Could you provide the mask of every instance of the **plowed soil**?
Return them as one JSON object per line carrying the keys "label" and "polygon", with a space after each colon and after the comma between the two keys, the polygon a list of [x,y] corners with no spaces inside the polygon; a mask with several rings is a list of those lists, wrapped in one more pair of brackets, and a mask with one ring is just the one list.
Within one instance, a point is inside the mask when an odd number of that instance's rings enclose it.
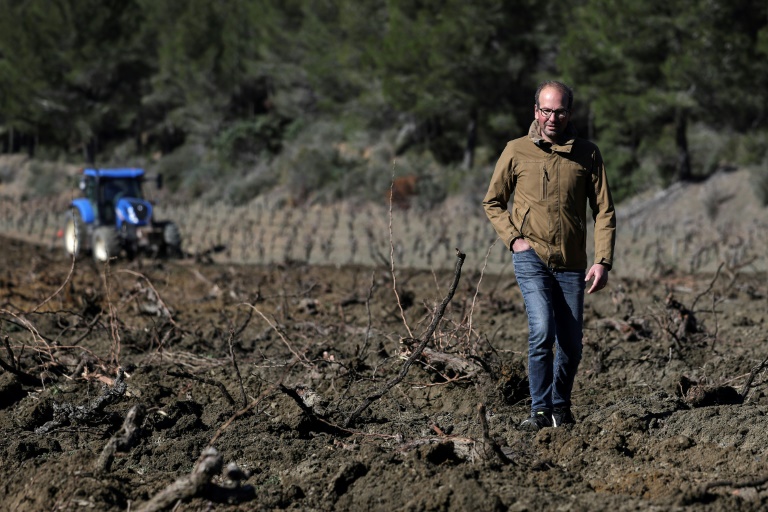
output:
{"label": "plowed soil", "polygon": [[[516,427],[529,411],[526,366],[527,326],[522,300],[513,275],[417,271],[380,267],[280,265],[235,266],[193,259],[116,261],[104,269],[85,259],[74,264],[60,251],[3,238],[0,259],[1,326],[0,369],[0,502],[3,510],[414,510],[665,510],[755,511],[768,509],[768,377],[765,321],[768,286],[764,275],[720,273],[664,276],[650,279],[614,278],[604,292],[587,297],[585,349],[573,399],[576,424],[529,433]],[[424,338],[436,316],[441,319],[427,348],[404,373],[406,360]],[[457,280],[456,290],[441,317],[439,308]],[[373,402],[356,417],[353,413],[368,396]],[[404,380],[388,389],[385,384],[403,372]]]}

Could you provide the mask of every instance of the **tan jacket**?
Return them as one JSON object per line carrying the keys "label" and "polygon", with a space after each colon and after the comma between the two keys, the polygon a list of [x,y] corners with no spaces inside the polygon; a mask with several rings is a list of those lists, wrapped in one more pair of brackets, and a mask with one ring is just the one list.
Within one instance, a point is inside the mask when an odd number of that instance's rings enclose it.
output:
{"label": "tan jacket", "polygon": [[[602,263],[610,269],[613,264],[616,223],[614,208],[601,155],[597,146],[589,141],[575,137],[575,131],[569,124],[568,141],[561,145],[551,144],[541,137],[538,125],[534,120],[527,136],[510,141],[497,162],[483,205],[487,215],[499,236],[510,250],[515,238],[524,237],[549,268],[569,270],[585,270],[587,266],[586,240],[587,236],[586,205],[590,205],[594,222],[595,263]],[[514,195],[511,212],[507,209],[509,198]]]}

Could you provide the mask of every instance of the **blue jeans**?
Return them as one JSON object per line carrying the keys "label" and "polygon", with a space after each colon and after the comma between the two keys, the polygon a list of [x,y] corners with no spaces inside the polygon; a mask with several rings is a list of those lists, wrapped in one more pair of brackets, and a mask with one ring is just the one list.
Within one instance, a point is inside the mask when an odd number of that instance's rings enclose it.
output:
{"label": "blue jeans", "polygon": [[[513,254],[514,270],[518,284],[522,292],[528,317],[529,331],[528,373],[533,412],[543,410],[550,411],[554,408],[570,407],[573,384],[582,355],[583,314],[585,283],[585,271],[561,271],[548,268],[534,250],[532,249]],[[553,353],[555,345],[558,349]]]}

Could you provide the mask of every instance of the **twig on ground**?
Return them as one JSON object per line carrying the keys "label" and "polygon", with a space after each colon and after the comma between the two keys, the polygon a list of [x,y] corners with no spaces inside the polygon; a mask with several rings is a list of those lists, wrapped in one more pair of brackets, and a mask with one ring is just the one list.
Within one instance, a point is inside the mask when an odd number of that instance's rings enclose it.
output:
{"label": "twig on ground", "polygon": [[297,361],[302,363],[306,368],[313,365],[307,360],[306,356],[300,354],[294,349],[286,338],[282,331],[271,321],[259,309],[252,305],[247,303],[241,303],[241,305],[247,306],[251,308],[262,317],[279,336],[288,349],[293,354]]}
{"label": "twig on ground", "polygon": [[299,407],[313,422],[322,424],[324,430],[332,434],[349,434],[349,431],[334,424],[315,412],[310,406],[306,404],[296,389],[280,384],[279,389],[282,392],[292,399]]}
{"label": "twig on ground", "polygon": [[481,403],[478,406],[477,410],[483,433],[483,439],[486,444],[498,458],[502,464],[510,464],[512,462],[502,450],[498,443],[491,437],[489,427],[487,422],[485,405]]}
{"label": "twig on ground", "polygon": [[33,324],[26,319],[10,311],[4,309],[0,309],[0,313],[4,313],[12,317],[18,321],[14,322],[7,320],[6,321],[27,329],[32,335],[34,341],[45,347],[45,349],[34,347],[34,350],[46,353],[52,362],[54,360],[53,353],[53,349],[43,335],[40,334]]}
{"label": "twig on ground", "polygon": [[70,424],[72,421],[76,422],[84,422],[88,420],[96,414],[101,412],[106,406],[115,402],[124,395],[127,388],[124,378],[125,374],[122,368],[119,367],[117,375],[114,381],[114,386],[110,388],[106,388],[103,394],[86,405],[76,406],[68,403],[60,404],[54,402],[53,409],[53,419],[47,422],[42,426],[35,429],[35,433],[39,435],[45,434],[58,427]]}
{"label": "twig on ground", "polygon": [[111,293],[110,278],[110,265],[108,260],[104,265],[104,271],[102,275],[106,295],[107,307],[108,305],[110,332],[113,340],[111,360],[115,365],[120,366],[121,340],[118,325],[119,327],[119,320],[116,309],[112,302],[110,297]]}
{"label": "twig on ground", "polygon": [[262,392],[260,396],[250,402],[247,406],[233,414],[216,432],[207,445],[210,447],[214,444],[227,428],[237,419],[248,413],[252,409],[262,402],[265,399],[270,396],[280,387],[292,368],[299,362],[298,359],[293,359],[285,369],[278,381]]}
{"label": "twig on ground", "polygon": [[496,238],[492,244],[490,245],[486,254],[480,276],[475,291],[469,313],[468,318],[467,340],[468,342],[470,337],[473,330],[472,327],[473,314],[477,298],[479,293],[480,287],[489,258],[491,252],[498,242],[499,238]]}
{"label": "twig on ground", "polygon": [[768,481],[768,476],[763,477],[748,481],[738,482],[730,480],[723,480],[708,482],[700,486],[682,497],[682,501],[685,505],[702,502],[705,502],[709,490],[719,487],[730,487],[734,489],[739,489],[764,486]]}
{"label": "twig on ground", "polygon": [[132,407],[127,414],[122,426],[121,432],[111,438],[102,451],[95,465],[95,471],[98,473],[105,473],[110,471],[115,454],[119,450],[125,450],[131,447],[135,443],[138,432],[146,414],[146,407],[142,404],[137,404]]}
{"label": "twig on ground", "polygon": [[314,422],[322,424],[322,431],[336,435],[372,437],[386,439],[394,439],[402,442],[402,435],[390,435],[386,434],[362,432],[340,426],[330,421],[323,416],[319,415],[310,407],[306,404],[296,389],[287,387],[280,383],[280,390],[296,402],[305,414]]}
{"label": "twig on ground", "polygon": [[[436,372],[444,379],[450,380],[450,373],[459,376],[475,375],[483,368],[474,358],[467,358],[452,354],[443,351],[430,349],[429,347],[425,347],[422,354],[425,363],[425,367]],[[443,368],[442,374],[437,368]]]}
{"label": "twig on ground", "polygon": [[759,365],[752,369],[742,389],[741,394],[742,399],[746,399],[746,397],[752,387],[752,383],[757,374],[762,370],[768,366],[768,357],[766,357]]}
{"label": "twig on ground", "polygon": [[666,312],[658,312],[649,306],[649,310],[651,310],[650,318],[655,321],[667,337],[672,339],[673,343],[669,348],[670,352],[670,360],[671,358],[671,352],[673,351],[677,353],[681,360],[686,360],[682,348],[682,343],[677,333],[677,330],[672,328],[672,322]]}
{"label": "twig on ground", "polygon": [[189,499],[203,492],[213,477],[221,472],[223,465],[223,461],[216,448],[208,447],[202,453],[191,473],[178,479],[136,510],[139,512],[154,512],[164,510],[168,508],[178,501]]}
{"label": "twig on ground", "polygon": [[19,367],[18,361],[15,357],[8,341],[8,336],[4,336],[4,341],[11,363],[7,363],[0,357],[0,368],[16,376],[23,385],[35,385],[40,383],[40,379],[23,371]]}
{"label": "twig on ground", "polygon": [[[3,336],[3,343],[10,361],[10,364],[13,369],[18,370],[19,368],[19,364],[11,347],[9,341],[9,336]],[[4,365],[3,367],[8,371],[14,371],[12,370],[8,370]]]}
{"label": "twig on ground", "polygon": [[411,366],[421,354],[425,347],[431,340],[435,330],[442,319],[448,304],[452,299],[459,282],[461,274],[461,269],[466,255],[457,249],[457,260],[455,271],[454,279],[447,295],[439,306],[438,310],[419,345],[405,362],[399,374],[384,385],[381,389],[364,399],[362,403],[355,409],[345,422],[344,426],[348,427],[354,424],[355,421],[372,403],[380,398],[396,385],[402,381],[408,372]]}
{"label": "twig on ground", "polygon": [[705,290],[695,297],[690,309],[691,312],[695,312],[697,310],[695,308],[696,304],[701,297],[705,295],[710,291],[711,291],[724,265],[724,262],[721,262],[713,278],[710,282],[706,290]]}
{"label": "twig on ground", "polygon": [[356,350],[355,360],[358,362],[354,366],[354,368],[358,368],[362,363],[366,355],[369,346],[372,326],[372,316],[370,304],[375,286],[375,273],[371,273],[371,282],[365,302],[367,317],[367,323],[363,345]]}
{"label": "twig on ground", "polygon": [[31,311],[33,313],[39,310],[43,306],[49,302],[59,294],[64,288],[71,279],[74,272],[76,260],[76,254],[72,253],[72,260],[68,275],[65,280],[61,285],[56,291],[37,306]]}
{"label": "twig on ground", "polygon": [[448,377],[441,374],[441,375],[445,380],[438,382],[424,384],[420,383],[413,383],[412,386],[415,389],[424,389],[428,388],[448,385],[457,383],[461,382],[470,381],[477,376],[477,373],[473,373],[454,377]]}
{"label": "twig on ground", "polygon": [[98,323],[101,317],[101,313],[97,313],[92,320],[88,325],[85,333],[84,333],[79,337],[75,340],[70,343],[72,345],[77,345],[86,338],[88,337]]}
{"label": "twig on ground", "polygon": [[437,424],[433,423],[429,427],[439,436],[444,437],[447,435]]}
{"label": "twig on ground", "polygon": [[[171,338],[174,332],[174,328],[169,328],[165,333],[159,341],[156,348],[149,357],[145,364],[150,364],[154,361],[155,357],[159,355],[162,360],[163,355],[169,353],[166,349],[166,344]],[[159,330],[155,331],[159,334]]]}
{"label": "twig on ground", "polygon": [[85,370],[91,359],[87,351],[82,351],[76,367],[75,368],[67,378],[73,380],[83,373],[83,370]]}
{"label": "twig on ground", "polygon": [[718,341],[719,325],[716,307],[717,302],[717,298],[716,294],[713,294],[712,299],[712,312],[714,320],[714,331],[712,334],[712,342],[710,348],[713,352]]}
{"label": "twig on ground", "polygon": [[235,370],[238,380],[241,392],[243,403],[243,407],[247,406],[248,402],[246,393],[244,388],[243,381],[237,362],[233,347],[233,339],[235,335],[234,329],[230,329],[230,335],[228,339],[229,350],[233,366]]}
{"label": "twig on ground", "polygon": [[739,488],[758,487],[767,483],[768,483],[768,476],[763,477],[752,480],[740,482],[736,482],[731,480],[724,480],[709,482],[702,486],[702,490],[705,492],[710,489],[727,486],[739,489]]}
{"label": "twig on ground", "polygon": [[221,393],[230,405],[235,406],[236,402],[227,390],[223,383],[216,380],[197,376],[183,370],[168,370],[167,374],[174,377],[191,379],[196,381],[215,386],[220,389]]}
{"label": "twig on ground", "polygon": [[117,271],[120,273],[127,273],[138,277],[145,280],[150,288],[155,294],[156,301],[164,311],[164,315],[171,323],[173,325],[178,328],[179,327],[174,320],[171,314],[169,309],[152,283],[147,277],[140,273],[127,269],[121,269]]}
{"label": "twig on ground", "polygon": [[242,325],[235,330],[233,336],[236,337],[240,335],[246,329],[250,322],[253,316],[253,311],[251,310],[252,311],[248,311],[248,315]]}

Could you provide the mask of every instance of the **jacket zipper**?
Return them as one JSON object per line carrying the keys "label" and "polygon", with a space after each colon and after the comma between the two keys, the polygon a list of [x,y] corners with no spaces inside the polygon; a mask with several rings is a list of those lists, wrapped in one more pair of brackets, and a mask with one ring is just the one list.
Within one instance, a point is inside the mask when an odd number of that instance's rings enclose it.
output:
{"label": "jacket zipper", "polygon": [[[541,181],[541,202],[547,202],[547,183],[549,179],[546,167],[546,164],[542,166]],[[548,242],[546,245],[547,249],[547,265],[550,266],[552,247]],[[548,222],[551,222],[551,219],[548,219]]]}

